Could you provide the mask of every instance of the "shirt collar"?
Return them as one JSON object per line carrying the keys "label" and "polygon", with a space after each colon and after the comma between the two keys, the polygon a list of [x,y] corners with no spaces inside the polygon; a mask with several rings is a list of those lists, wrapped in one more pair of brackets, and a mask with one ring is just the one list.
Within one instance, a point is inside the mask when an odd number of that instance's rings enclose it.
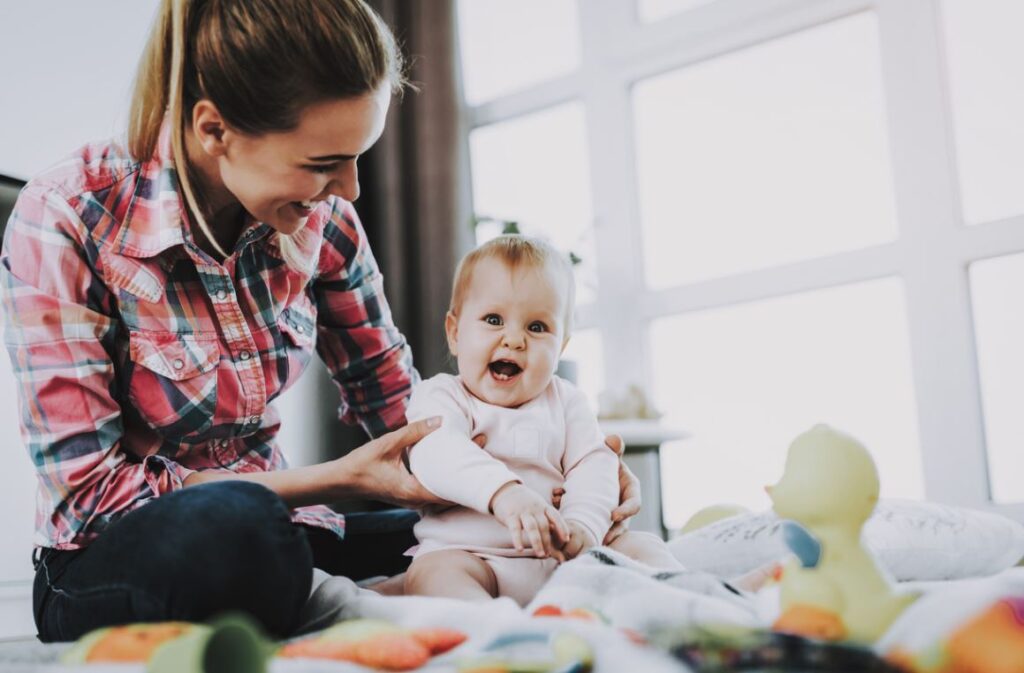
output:
{"label": "shirt collar", "polygon": [[[141,163],[134,193],[114,245],[117,253],[136,258],[152,258],[172,247],[188,244],[195,247],[183,196],[179,190],[178,174],[173,159],[169,118],[165,118],[161,126],[155,153],[151,159]],[[276,236],[271,236],[272,228],[265,224],[254,222],[244,229],[235,246],[236,250],[245,246],[265,239],[268,246],[279,251]],[[310,261],[319,253],[318,237],[295,237],[299,254]],[[322,220],[326,220],[335,204],[333,198],[322,204],[311,216],[309,224],[322,230]]]}
{"label": "shirt collar", "polygon": [[171,148],[170,123],[166,117],[161,126],[155,153],[151,159],[141,162],[133,196],[122,223],[121,230],[115,241],[115,247],[118,253],[137,258],[153,257],[174,246],[181,245],[191,237],[182,197],[178,190],[178,179]]}

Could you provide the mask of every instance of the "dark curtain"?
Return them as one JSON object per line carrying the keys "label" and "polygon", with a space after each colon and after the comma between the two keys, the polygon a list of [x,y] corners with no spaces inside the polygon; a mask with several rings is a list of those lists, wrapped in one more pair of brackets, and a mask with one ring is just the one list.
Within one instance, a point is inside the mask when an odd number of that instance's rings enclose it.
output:
{"label": "dark curtain", "polygon": [[371,4],[391,27],[408,60],[409,79],[418,88],[393,101],[383,137],[360,161],[362,194],[357,205],[385,278],[385,288],[397,324],[411,343],[417,368],[425,378],[450,368],[443,328],[453,271],[460,253],[470,245],[470,209],[464,125],[457,75],[457,54],[454,0],[371,0]]}
{"label": "dark curtain", "polygon": [[[361,193],[356,205],[385,279],[385,289],[395,320],[412,347],[416,366],[424,378],[451,369],[443,329],[454,268],[461,253],[472,245],[467,147],[457,72],[455,0],[369,0],[371,4],[392,29],[408,61],[408,76],[416,88],[393,100],[383,137],[359,161]],[[331,416],[322,458],[333,458],[367,440],[360,429],[343,426]],[[320,384],[331,400],[338,400],[325,371],[320,372]],[[351,502],[338,505],[344,511],[373,508],[373,503]]]}

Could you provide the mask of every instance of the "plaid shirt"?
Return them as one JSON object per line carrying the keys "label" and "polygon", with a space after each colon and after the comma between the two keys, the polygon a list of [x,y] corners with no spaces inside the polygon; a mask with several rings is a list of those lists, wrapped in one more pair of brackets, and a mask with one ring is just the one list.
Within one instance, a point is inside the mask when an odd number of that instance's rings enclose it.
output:
{"label": "plaid shirt", "polygon": [[[17,380],[23,439],[38,474],[36,545],[64,549],[82,548],[119,517],[179,487],[192,471],[216,468],[242,473],[283,469],[287,464],[274,439],[281,423],[271,402],[300,376],[315,346],[341,390],[341,420],[360,423],[373,437],[404,424],[407,399],[416,376],[407,342],[394,325],[382,289],[382,278],[353,207],[341,199],[328,199],[310,216],[306,226],[314,233],[300,248],[314,270],[306,274],[285,265],[270,226],[250,221],[228,259],[219,264],[195,245],[177,187],[166,125],[154,160],[139,163],[116,143],[90,145],[31,181],[21,193],[6,230],[0,267],[6,343]],[[322,506],[295,509],[293,520],[344,534],[344,518]]]}

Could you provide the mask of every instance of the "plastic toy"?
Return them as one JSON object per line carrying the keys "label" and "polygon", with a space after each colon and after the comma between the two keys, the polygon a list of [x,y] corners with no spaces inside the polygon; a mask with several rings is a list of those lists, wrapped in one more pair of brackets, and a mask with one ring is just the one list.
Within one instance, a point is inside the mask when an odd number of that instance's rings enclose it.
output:
{"label": "plastic toy", "polygon": [[774,629],[824,639],[873,643],[917,596],[897,593],[861,540],[861,530],[875,508],[879,495],[878,474],[870,454],[858,441],[828,426],[818,425],[796,438],[789,448],[783,476],[777,485],[767,488],[777,515],[793,523],[785,523],[784,537],[796,556],[783,570],[781,582],[781,615]]}
{"label": "plastic toy", "polygon": [[328,659],[355,663],[374,668],[395,671],[413,670],[426,664],[431,657],[448,651],[466,641],[465,633],[445,628],[428,628],[404,629],[386,621],[371,619],[355,619],[339,623],[312,637],[287,644],[277,653],[280,658],[296,658]]}
{"label": "plastic toy", "polygon": [[274,650],[250,619],[240,615],[218,619],[209,625],[179,622],[144,623],[98,629],[82,636],[71,649],[62,656],[61,663],[68,665],[103,663],[146,663],[146,673],[262,673],[267,670],[266,662]]}
{"label": "plastic toy", "polygon": [[486,645],[478,655],[462,660],[458,667],[459,673],[588,673],[593,670],[594,660],[593,650],[583,638],[571,632],[553,633],[541,631],[524,631],[505,634],[497,637]]}

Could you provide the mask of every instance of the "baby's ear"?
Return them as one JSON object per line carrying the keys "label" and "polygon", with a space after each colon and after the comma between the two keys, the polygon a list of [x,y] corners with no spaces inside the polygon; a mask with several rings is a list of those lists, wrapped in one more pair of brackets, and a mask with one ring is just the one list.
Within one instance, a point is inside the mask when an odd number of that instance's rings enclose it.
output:
{"label": "baby's ear", "polygon": [[445,330],[448,346],[450,351],[453,356],[457,356],[457,341],[458,321],[457,316],[451,311],[447,311],[445,319]]}

